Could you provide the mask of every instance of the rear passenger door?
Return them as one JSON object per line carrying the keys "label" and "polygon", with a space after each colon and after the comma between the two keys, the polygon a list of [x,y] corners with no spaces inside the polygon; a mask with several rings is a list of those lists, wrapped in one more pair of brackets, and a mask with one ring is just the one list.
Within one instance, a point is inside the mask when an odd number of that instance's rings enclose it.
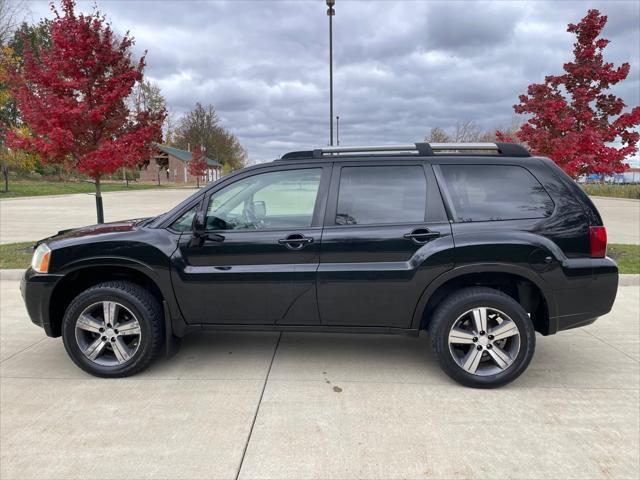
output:
{"label": "rear passenger door", "polygon": [[409,328],[418,299],[430,281],[453,266],[452,255],[453,244],[450,227],[431,166],[420,161],[394,159],[388,162],[381,160],[369,162],[338,162],[334,164],[322,239],[317,288],[321,321],[323,325],[342,326],[365,326]]}

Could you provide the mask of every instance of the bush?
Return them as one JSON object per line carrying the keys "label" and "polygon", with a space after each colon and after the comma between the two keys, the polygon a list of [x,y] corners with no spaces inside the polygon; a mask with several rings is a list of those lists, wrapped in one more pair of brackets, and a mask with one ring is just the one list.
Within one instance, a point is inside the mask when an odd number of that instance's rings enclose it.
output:
{"label": "bush", "polygon": [[612,197],[623,198],[640,199],[640,184],[583,184],[581,186],[586,193],[591,196],[595,196]]}

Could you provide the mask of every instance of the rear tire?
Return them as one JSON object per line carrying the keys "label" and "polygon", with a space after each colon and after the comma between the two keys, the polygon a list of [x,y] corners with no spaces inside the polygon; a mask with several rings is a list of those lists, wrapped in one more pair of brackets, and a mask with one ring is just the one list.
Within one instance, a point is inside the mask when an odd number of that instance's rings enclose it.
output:
{"label": "rear tire", "polygon": [[110,281],[98,284],[82,292],[71,302],[66,311],[62,323],[62,337],[66,351],[77,366],[94,376],[114,378],[130,376],[146,368],[161,350],[164,334],[164,321],[162,308],[156,298],[141,286],[125,281]]}
{"label": "rear tire", "polygon": [[535,331],[529,316],[519,303],[501,291],[485,287],[471,287],[458,291],[445,298],[436,310],[429,327],[429,331],[433,350],[443,371],[453,379],[463,385],[476,388],[496,388],[513,381],[525,371],[532,358],[535,348]]}

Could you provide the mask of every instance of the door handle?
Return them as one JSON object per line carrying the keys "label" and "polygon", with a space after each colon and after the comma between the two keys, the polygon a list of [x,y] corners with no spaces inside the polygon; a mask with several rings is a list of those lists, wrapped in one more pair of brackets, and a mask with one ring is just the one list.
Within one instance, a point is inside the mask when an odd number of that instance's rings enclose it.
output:
{"label": "door handle", "polygon": [[412,232],[403,235],[403,237],[412,241],[418,244],[422,244],[426,243],[432,239],[441,236],[440,232],[433,232],[428,229],[424,228],[414,229]]}
{"label": "door handle", "polygon": [[292,250],[298,250],[303,249],[305,245],[313,243],[314,239],[311,237],[307,237],[301,234],[292,234],[283,239],[279,239],[278,242],[279,244],[284,245],[288,248]]}

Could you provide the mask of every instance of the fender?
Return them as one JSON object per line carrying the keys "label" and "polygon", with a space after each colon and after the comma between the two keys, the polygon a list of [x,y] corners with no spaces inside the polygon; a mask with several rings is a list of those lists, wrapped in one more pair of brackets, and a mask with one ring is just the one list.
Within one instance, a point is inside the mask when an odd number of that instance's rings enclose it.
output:
{"label": "fender", "polygon": [[447,282],[454,279],[468,274],[487,273],[492,272],[513,274],[524,278],[530,281],[539,288],[544,298],[548,308],[549,317],[555,316],[556,312],[555,298],[552,291],[546,281],[538,275],[534,275],[531,270],[523,267],[507,263],[476,263],[458,266],[442,274],[430,283],[423,292],[415,308],[411,324],[411,328],[420,328],[420,324],[422,319],[422,314],[429,300],[435,291],[441,286]]}
{"label": "fender", "polygon": [[137,271],[150,279],[158,288],[162,294],[167,307],[165,313],[169,312],[169,316],[166,320],[172,331],[175,330],[174,324],[184,324],[184,320],[177,303],[170,279],[170,272],[168,263],[163,269],[158,265],[153,267],[141,261],[129,257],[111,256],[94,256],[72,261],[64,265],[61,269],[55,272],[63,278],[73,273],[92,268],[117,267],[122,267]]}
{"label": "fender", "polygon": [[[562,285],[566,283],[564,271],[571,262],[552,240],[531,232],[515,230],[510,228],[490,229],[483,231],[465,232],[466,224],[455,224],[454,229],[455,255],[455,266],[435,279],[426,287],[418,301],[412,319],[412,328],[419,328],[423,311],[434,292],[445,283],[462,275],[493,272],[513,274],[531,281],[541,291],[547,305],[549,318],[557,314],[556,298],[550,285]],[[477,258],[486,258],[485,262],[473,262]],[[480,254],[477,249],[482,249]]]}

